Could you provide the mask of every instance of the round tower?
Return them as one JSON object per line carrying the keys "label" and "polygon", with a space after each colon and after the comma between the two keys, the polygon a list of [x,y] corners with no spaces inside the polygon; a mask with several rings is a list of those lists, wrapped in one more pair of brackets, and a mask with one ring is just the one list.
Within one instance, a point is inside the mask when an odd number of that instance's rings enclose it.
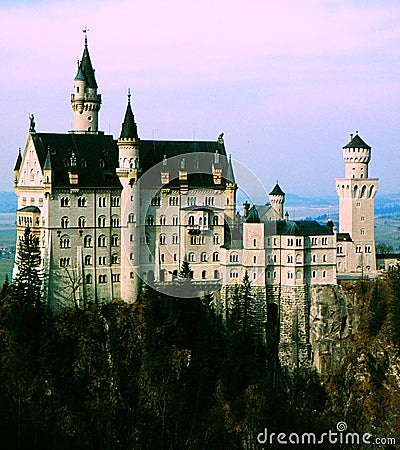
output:
{"label": "round tower", "polygon": [[280,187],[277,180],[277,183],[273,189],[269,194],[270,202],[272,206],[276,212],[279,220],[283,220],[283,207],[285,199],[285,194]]}
{"label": "round tower", "polygon": [[92,66],[87,43],[87,30],[84,30],[85,36],[85,44],[82,59],[78,64],[77,73],[74,80],[74,92],[71,96],[71,105],[74,116],[74,133],[98,133],[98,115],[101,105],[101,95],[97,93],[97,85],[95,77],[95,71]]}
{"label": "round tower", "polygon": [[350,134],[350,141],[347,145],[343,147],[343,159],[345,163],[345,178],[355,178],[357,179],[368,178],[368,164],[371,158],[371,147],[367,145],[359,136],[357,131],[356,135]]}

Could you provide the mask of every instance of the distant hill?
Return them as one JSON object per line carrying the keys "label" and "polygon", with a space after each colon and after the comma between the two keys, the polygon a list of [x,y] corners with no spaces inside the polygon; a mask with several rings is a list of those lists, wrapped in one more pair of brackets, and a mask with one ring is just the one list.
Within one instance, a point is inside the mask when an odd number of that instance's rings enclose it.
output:
{"label": "distant hill", "polygon": [[17,196],[12,192],[0,192],[0,213],[13,213],[16,211],[17,207]]}

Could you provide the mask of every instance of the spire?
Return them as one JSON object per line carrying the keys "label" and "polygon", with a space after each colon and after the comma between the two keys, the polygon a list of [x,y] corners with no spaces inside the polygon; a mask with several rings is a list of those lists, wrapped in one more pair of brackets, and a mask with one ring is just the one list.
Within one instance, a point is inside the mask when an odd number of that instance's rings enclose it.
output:
{"label": "spire", "polygon": [[50,150],[49,152],[48,150],[45,162],[43,168],[43,170],[52,170],[50,154]]}
{"label": "spire", "polygon": [[235,179],[234,175],[232,162],[231,158],[231,154],[229,157],[228,167],[227,170],[226,179],[228,182],[235,183]]}
{"label": "spire", "polygon": [[95,71],[92,65],[89,53],[87,39],[87,32],[89,31],[86,26],[83,31],[85,35],[85,43],[83,55],[78,70],[78,74],[80,69],[85,80],[87,84],[86,87],[97,89],[97,84],[95,78]]}
{"label": "spire", "polygon": [[273,189],[269,194],[269,195],[273,195],[284,196],[285,194],[280,187],[277,180],[276,184]]}
{"label": "spire", "polygon": [[19,148],[19,150],[17,158],[14,169],[14,171],[18,171],[20,169],[22,161],[21,150],[21,148]]}
{"label": "spire", "polygon": [[358,131],[356,131],[356,135],[353,137],[352,133],[350,136],[350,141],[347,145],[343,147],[343,149],[348,148],[361,148],[369,150],[371,150],[371,147],[363,141],[359,135],[358,136]]}
{"label": "spire", "polygon": [[121,130],[120,138],[127,138],[139,140],[138,136],[137,127],[131,106],[131,98],[130,89],[128,89],[128,101],[125,115]]}

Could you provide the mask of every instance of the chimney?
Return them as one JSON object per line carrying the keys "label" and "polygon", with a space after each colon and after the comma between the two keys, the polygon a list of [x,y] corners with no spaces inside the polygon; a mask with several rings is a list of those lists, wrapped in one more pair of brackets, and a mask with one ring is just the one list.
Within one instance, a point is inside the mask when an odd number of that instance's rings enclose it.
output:
{"label": "chimney", "polygon": [[243,204],[244,219],[245,218],[249,217],[248,216],[250,204],[246,200]]}
{"label": "chimney", "polygon": [[285,220],[288,221],[289,219],[289,214],[286,210],[285,216]]}

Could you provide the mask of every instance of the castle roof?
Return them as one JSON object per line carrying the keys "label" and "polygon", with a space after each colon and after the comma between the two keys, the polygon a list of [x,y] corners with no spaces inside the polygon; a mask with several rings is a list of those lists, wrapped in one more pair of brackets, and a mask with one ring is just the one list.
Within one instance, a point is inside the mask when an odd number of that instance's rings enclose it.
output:
{"label": "castle roof", "polygon": [[128,96],[128,102],[123,123],[122,124],[120,138],[123,138],[138,139],[137,125],[135,122],[134,114],[133,114],[130,101],[130,93]]}
{"label": "castle roof", "polygon": [[36,206],[30,205],[19,209],[18,212],[35,213],[39,213],[41,212],[39,208]]}
{"label": "castle roof", "polygon": [[352,239],[349,233],[337,233],[337,241],[340,242],[347,241],[352,242]]}
{"label": "castle roof", "polygon": [[349,143],[342,148],[362,148],[370,150],[372,148],[362,140],[358,134],[357,134],[353,137],[352,137]]}
{"label": "castle roof", "polygon": [[21,150],[20,148],[19,151],[16,162],[14,167],[14,171],[18,171],[20,169],[22,161]]}
{"label": "castle roof", "polygon": [[260,217],[256,207],[254,205],[249,211],[248,215],[245,220],[246,223],[260,223]]}
{"label": "castle roof", "polygon": [[81,71],[84,78],[86,82],[86,87],[93,88],[97,89],[97,85],[95,77],[95,71],[93,68],[91,61],[87,44],[85,43],[84,51],[83,54],[81,62],[80,62],[77,76],[79,75],[79,71]]}
{"label": "castle roof", "polygon": [[277,182],[273,189],[269,194],[270,195],[284,196],[285,194],[282,190]]}
{"label": "castle roof", "polygon": [[69,179],[70,161],[71,156],[74,152],[77,162],[76,171],[79,171],[79,187],[121,187],[121,185],[115,171],[118,164],[118,148],[112,136],[100,134],[76,134],[36,133],[32,137],[40,164],[43,170],[50,166],[53,171],[53,187],[70,187]]}
{"label": "castle roof", "polygon": [[314,220],[302,220],[296,221],[284,220],[280,220],[275,222],[271,222],[276,224],[276,234],[281,235],[308,236],[319,235],[333,235],[334,233],[331,227],[327,225],[322,225],[318,222]]}

